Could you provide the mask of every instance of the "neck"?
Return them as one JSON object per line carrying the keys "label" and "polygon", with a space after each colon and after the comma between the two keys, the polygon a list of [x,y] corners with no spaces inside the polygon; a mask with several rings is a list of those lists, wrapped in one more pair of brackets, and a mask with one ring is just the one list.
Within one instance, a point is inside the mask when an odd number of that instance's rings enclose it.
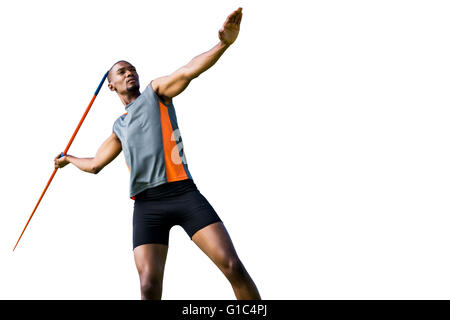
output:
{"label": "neck", "polygon": [[137,91],[128,92],[124,94],[121,94],[119,95],[120,99],[125,106],[126,106],[130,103],[137,99],[140,95],[141,94],[138,89]]}

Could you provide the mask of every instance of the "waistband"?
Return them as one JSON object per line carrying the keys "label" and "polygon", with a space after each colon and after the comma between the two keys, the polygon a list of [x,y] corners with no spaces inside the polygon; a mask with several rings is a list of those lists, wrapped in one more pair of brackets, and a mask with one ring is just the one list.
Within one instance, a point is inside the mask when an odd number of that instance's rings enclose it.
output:
{"label": "waistband", "polygon": [[192,179],[186,179],[178,181],[165,183],[161,185],[154,187],[146,189],[135,196],[135,200],[145,200],[143,201],[154,200],[170,197],[176,196],[190,191],[194,191],[198,190],[195,184]]}

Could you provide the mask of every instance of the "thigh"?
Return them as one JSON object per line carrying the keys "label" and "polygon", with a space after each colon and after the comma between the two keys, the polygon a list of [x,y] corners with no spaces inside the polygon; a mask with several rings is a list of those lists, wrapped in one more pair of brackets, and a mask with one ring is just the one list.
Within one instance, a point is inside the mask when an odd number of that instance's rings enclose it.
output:
{"label": "thigh", "polygon": [[166,210],[167,204],[163,201],[154,201],[136,200],[134,205],[133,220],[133,249],[144,244],[159,244],[168,245],[169,239],[169,234],[170,230],[173,225],[172,221],[170,219]]}
{"label": "thigh", "polygon": [[134,257],[137,269],[140,275],[149,278],[162,279],[168,250],[168,246],[163,244],[142,244],[144,245],[137,246],[134,250]]}
{"label": "thigh", "polygon": [[188,192],[179,196],[173,208],[174,213],[173,215],[176,222],[184,229],[191,239],[198,231],[211,224],[222,221],[221,219],[205,197],[197,190],[196,191]]}
{"label": "thigh", "polygon": [[222,222],[216,222],[205,227],[195,233],[192,238],[194,242],[216,265],[220,267],[225,266],[229,263],[230,259],[238,259],[237,254],[234,247],[231,239],[225,227]]}

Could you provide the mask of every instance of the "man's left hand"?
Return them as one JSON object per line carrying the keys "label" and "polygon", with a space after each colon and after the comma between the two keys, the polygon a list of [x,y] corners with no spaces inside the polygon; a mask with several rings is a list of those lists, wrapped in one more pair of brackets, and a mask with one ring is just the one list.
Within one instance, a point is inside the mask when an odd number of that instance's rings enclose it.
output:
{"label": "man's left hand", "polygon": [[228,16],[223,26],[219,31],[219,38],[221,42],[228,46],[232,44],[236,39],[239,33],[240,28],[240,24],[242,16],[242,8],[240,7]]}

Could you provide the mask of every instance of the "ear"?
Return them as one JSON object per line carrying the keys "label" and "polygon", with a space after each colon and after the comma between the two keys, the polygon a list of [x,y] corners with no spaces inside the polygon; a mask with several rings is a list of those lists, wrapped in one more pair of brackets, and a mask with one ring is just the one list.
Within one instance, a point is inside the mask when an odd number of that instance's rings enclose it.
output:
{"label": "ear", "polygon": [[115,91],[116,90],[114,86],[112,86],[114,85],[110,83],[109,82],[108,87],[111,91]]}

